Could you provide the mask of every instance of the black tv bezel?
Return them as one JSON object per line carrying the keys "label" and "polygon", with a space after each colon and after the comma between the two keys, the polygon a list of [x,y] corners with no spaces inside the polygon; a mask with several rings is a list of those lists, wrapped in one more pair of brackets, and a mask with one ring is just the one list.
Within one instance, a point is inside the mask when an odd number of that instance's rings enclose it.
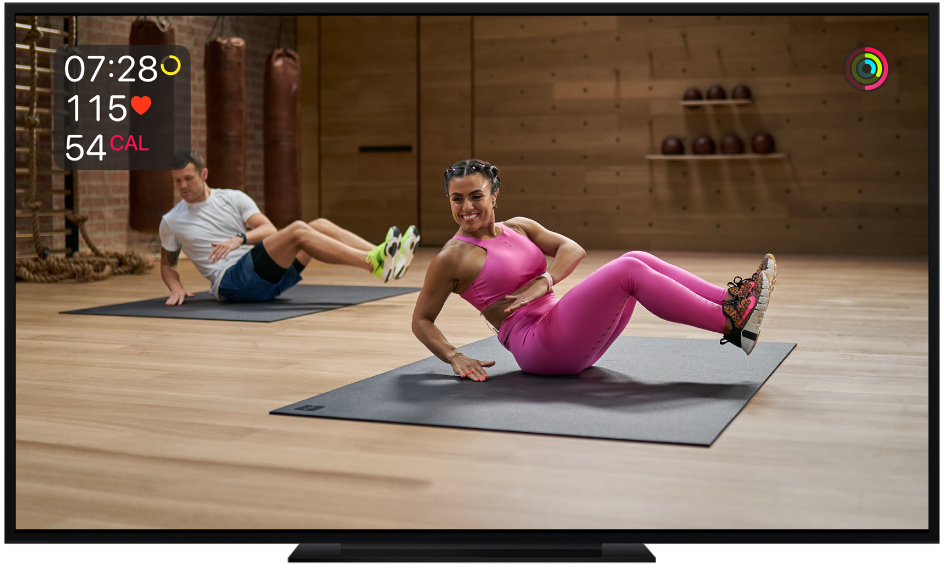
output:
{"label": "black tv bezel", "polygon": [[[5,425],[5,542],[27,544],[188,544],[365,543],[548,544],[574,543],[753,544],[940,544],[940,484],[939,296],[937,287],[929,289],[929,497],[927,529],[773,529],[555,530],[338,530],[246,529],[68,530],[16,529],[15,464],[15,318],[15,280],[11,270],[5,286],[6,332]],[[744,4],[609,4],[595,3],[537,4],[465,3],[449,4],[381,3],[359,4],[329,3],[324,4],[74,3],[17,3],[4,4],[6,30],[12,30],[16,15],[115,15],[124,16],[154,14],[177,15],[500,15],[781,15],[912,15],[928,17],[929,77],[929,283],[938,283],[940,253],[939,214],[939,103],[940,5],[933,3],[831,4]],[[15,42],[9,40],[6,48],[8,83],[6,94],[7,149],[14,148]],[[15,228],[15,194],[7,191],[6,228]],[[14,154],[8,151],[6,158],[7,189],[15,187]],[[15,241],[7,230],[5,252],[12,266],[15,255]]]}

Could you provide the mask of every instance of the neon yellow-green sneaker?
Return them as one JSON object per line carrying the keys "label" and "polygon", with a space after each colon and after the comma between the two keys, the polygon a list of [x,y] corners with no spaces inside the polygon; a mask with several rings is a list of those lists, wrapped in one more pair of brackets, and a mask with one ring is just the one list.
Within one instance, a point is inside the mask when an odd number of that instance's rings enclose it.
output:
{"label": "neon yellow-green sneaker", "polygon": [[396,226],[391,226],[388,231],[384,242],[372,249],[365,260],[373,264],[373,269],[371,273],[379,278],[385,283],[389,281],[393,274],[395,266],[396,259],[400,248],[401,234],[399,230]]}
{"label": "neon yellow-green sneaker", "polygon": [[420,241],[420,235],[418,230],[415,225],[410,225],[402,237],[400,251],[395,266],[394,279],[399,279],[403,277],[407,271],[412,261],[416,249]]}

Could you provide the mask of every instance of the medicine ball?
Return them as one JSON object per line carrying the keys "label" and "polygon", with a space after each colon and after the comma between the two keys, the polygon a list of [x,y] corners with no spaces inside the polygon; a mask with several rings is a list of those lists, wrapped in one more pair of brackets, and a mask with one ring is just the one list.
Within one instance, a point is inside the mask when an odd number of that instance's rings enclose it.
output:
{"label": "medicine ball", "polygon": [[685,91],[683,96],[683,100],[689,101],[698,100],[702,100],[703,96],[700,90],[694,87],[692,87]]}
{"label": "medicine ball", "polygon": [[684,154],[684,146],[680,138],[673,136],[669,136],[662,142],[662,154],[667,155],[679,155]]}
{"label": "medicine ball", "polygon": [[759,154],[764,154],[773,153],[775,150],[775,143],[773,138],[769,133],[761,132],[752,137],[751,146],[753,152]]}
{"label": "medicine ball", "polygon": [[747,86],[743,84],[738,84],[732,91],[732,99],[751,99],[752,95],[751,91]]}
{"label": "medicine ball", "polygon": [[708,89],[707,94],[707,100],[723,100],[727,98],[726,92],[722,86],[718,85],[713,85]]}
{"label": "medicine ball", "polygon": [[715,150],[715,143],[708,135],[702,135],[695,139],[692,145],[692,150],[693,154],[700,155],[714,154]]}
{"label": "medicine ball", "polygon": [[734,133],[728,133],[721,139],[720,148],[722,154],[739,154],[743,153],[744,147],[742,139]]}

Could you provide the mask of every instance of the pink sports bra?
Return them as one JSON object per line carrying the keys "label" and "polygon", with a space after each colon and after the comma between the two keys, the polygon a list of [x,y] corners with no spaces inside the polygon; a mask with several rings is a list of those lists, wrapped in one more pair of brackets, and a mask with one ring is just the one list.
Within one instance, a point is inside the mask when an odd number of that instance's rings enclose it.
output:
{"label": "pink sports bra", "polygon": [[498,224],[502,229],[502,233],[493,239],[480,239],[456,235],[453,238],[484,248],[487,256],[482,269],[474,281],[460,296],[481,312],[497,300],[509,294],[544,272],[547,267],[544,254],[530,239],[505,226]]}

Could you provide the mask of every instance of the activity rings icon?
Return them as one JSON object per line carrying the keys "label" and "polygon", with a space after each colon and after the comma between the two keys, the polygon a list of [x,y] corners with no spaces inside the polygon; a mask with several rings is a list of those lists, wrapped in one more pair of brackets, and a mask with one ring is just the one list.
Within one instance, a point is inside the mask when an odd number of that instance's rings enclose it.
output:
{"label": "activity rings icon", "polygon": [[[176,56],[172,55],[166,55],[162,60],[160,65],[162,72],[169,76],[173,76],[179,72],[182,66],[180,60]],[[177,64],[177,68],[172,72],[167,71],[164,66],[168,59],[173,59]]]}
{"label": "activity rings icon", "polygon": [[888,63],[884,54],[874,47],[861,47],[854,50],[848,55],[844,67],[845,75],[850,85],[854,88],[861,91],[868,91],[875,90],[883,84],[888,76]]}

